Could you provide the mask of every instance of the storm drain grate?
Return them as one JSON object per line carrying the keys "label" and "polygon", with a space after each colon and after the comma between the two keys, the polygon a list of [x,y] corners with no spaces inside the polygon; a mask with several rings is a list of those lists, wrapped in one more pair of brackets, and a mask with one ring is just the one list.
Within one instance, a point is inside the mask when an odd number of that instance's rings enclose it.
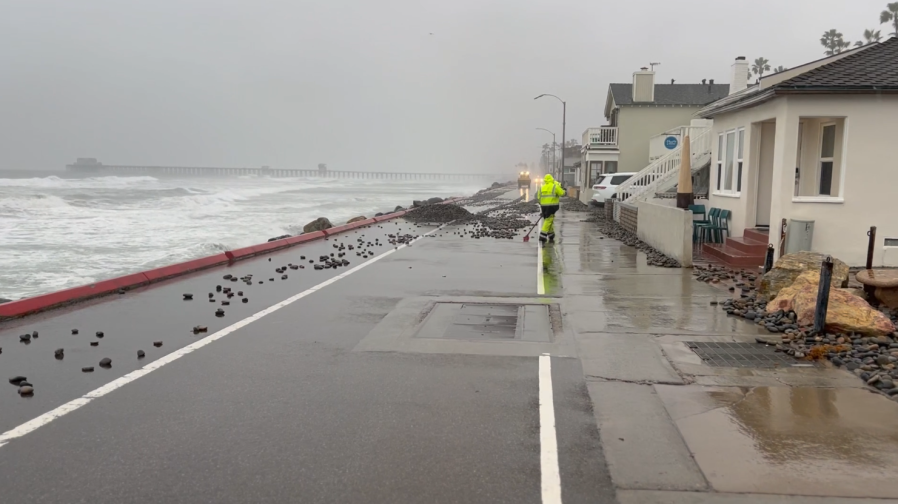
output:
{"label": "storm drain grate", "polygon": [[699,356],[706,364],[716,367],[761,368],[791,367],[797,365],[807,365],[807,363],[801,363],[789,356],[779,352],[775,352],[773,348],[755,343],[727,342],[685,342],[687,346]]}

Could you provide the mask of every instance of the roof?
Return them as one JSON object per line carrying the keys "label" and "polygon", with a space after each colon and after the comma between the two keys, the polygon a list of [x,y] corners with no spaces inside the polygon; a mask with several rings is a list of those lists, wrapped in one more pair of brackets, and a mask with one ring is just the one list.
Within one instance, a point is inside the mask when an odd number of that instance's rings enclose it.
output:
{"label": "roof", "polygon": [[880,93],[885,92],[898,93],[898,37],[893,37],[884,42],[863,47],[846,56],[836,58],[832,61],[765,88],[757,85],[751,86],[746,89],[717,101],[699,111],[697,115],[704,118],[711,118],[717,115],[760,104],[782,95],[809,93],[819,94],[824,93],[834,94],[853,93]]}
{"label": "roof", "polygon": [[841,89],[845,90],[866,89],[898,89],[898,37],[892,37],[886,41],[875,45],[869,48],[802,74],[774,86],[780,89]]}
{"label": "roof", "polygon": [[612,83],[609,87],[616,106],[641,105],[658,105],[701,106],[715,101],[728,95],[730,84],[655,84],[654,95],[655,100],[651,102],[642,102],[634,103],[632,99],[632,83]]}

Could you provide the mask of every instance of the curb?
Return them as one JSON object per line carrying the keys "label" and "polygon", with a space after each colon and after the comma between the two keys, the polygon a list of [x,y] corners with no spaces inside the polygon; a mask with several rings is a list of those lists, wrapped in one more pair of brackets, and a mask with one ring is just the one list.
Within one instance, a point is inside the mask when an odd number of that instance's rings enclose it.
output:
{"label": "curb", "polygon": [[[16,318],[51,309],[70,305],[79,302],[143,286],[256,256],[262,254],[284,249],[344,232],[403,216],[409,211],[404,210],[324,230],[228,251],[210,256],[105,280],[91,284],[72,288],[15,301],[0,304],[0,321]],[[450,203],[464,198],[453,198],[444,200],[441,204]]]}

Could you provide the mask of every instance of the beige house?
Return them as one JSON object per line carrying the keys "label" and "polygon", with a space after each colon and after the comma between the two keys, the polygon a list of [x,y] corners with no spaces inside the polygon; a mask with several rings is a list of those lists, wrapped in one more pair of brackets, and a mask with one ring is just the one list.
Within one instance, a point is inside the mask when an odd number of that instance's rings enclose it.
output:
{"label": "beige house", "polygon": [[[833,255],[851,265],[865,265],[867,250],[867,231],[870,226],[878,226],[874,265],[898,265],[898,198],[894,197],[898,174],[898,37],[885,42],[870,45],[762,78],[759,84],[743,89],[734,89],[734,93],[700,110],[699,117],[713,120],[710,206],[732,211],[729,227],[731,238],[724,244],[705,244],[705,251],[731,264],[759,264],[768,241],[788,253],[800,247]],[[781,241],[781,222],[787,222],[788,233]]]}
{"label": "beige house", "polygon": [[[655,73],[644,68],[633,74],[632,83],[613,83],[609,85],[604,112],[608,125],[599,127],[589,128],[583,133],[581,170],[578,179],[582,190],[581,200],[587,201],[591,196],[591,188],[599,174],[620,172],[639,172],[650,164],[650,146],[654,137],[673,129],[689,125],[695,114],[704,106],[726,96],[729,90],[729,84],[716,84],[712,81],[699,84],[655,84]],[[677,148],[674,143],[668,142],[669,149]]]}

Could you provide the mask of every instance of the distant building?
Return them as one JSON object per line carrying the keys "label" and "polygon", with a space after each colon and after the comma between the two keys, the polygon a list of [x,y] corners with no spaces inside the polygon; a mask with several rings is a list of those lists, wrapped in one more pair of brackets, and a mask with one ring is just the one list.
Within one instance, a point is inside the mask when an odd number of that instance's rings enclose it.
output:
{"label": "distant building", "polygon": [[[692,84],[655,84],[655,72],[643,68],[633,74],[632,83],[611,83],[608,88],[604,112],[608,125],[586,129],[583,134],[581,173],[579,181],[583,190],[581,198],[585,200],[591,197],[591,188],[598,176],[604,173],[627,172],[639,172],[650,164],[650,145],[654,137],[676,128],[689,125],[697,112],[704,106],[729,95],[729,84],[715,84],[713,80]],[[673,142],[668,142],[670,150],[677,148]]]}

